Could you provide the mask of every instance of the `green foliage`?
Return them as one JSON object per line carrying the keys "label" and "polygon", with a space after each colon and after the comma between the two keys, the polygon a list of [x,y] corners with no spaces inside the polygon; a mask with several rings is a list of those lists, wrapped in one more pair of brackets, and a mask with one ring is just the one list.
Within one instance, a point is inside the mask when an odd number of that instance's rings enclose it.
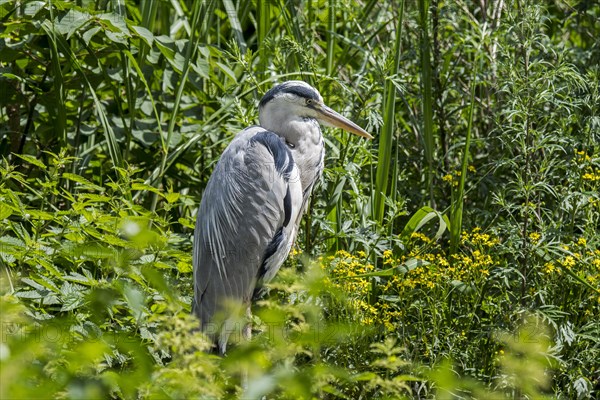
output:
{"label": "green foliage", "polygon": [[[334,1],[130,1],[126,2],[0,1],[0,398],[263,398],[491,398],[597,398],[600,382],[600,235],[600,48],[600,6],[592,2],[420,2]],[[237,130],[257,122],[257,102],[273,82],[299,78],[317,86],[327,103],[377,136],[369,143],[329,129],[325,130],[327,151],[325,177],[315,191],[290,261],[271,285],[271,295],[255,307],[253,341],[237,341],[225,358],[212,355],[190,312],[192,289],[191,242],[197,206],[216,160]]]}

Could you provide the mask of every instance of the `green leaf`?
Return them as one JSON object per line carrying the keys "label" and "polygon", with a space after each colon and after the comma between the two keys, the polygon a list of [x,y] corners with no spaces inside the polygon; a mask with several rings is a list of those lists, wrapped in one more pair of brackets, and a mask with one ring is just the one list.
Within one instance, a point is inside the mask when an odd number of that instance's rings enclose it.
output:
{"label": "green leaf", "polygon": [[[93,193],[80,193],[77,198],[81,201],[82,200],[86,200],[86,203],[104,203],[108,202],[111,198],[107,196],[100,195]],[[104,191],[104,188],[102,188],[102,191]]]}
{"label": "green leaf", "polygon": [[112,13],[104,13],[96,16],[96,18],[104,24],[106,28],[106,32],[112,32],[124,37],[125,36],[130,36],[129,28],[128,28],[124,18],[118,14]]}
{"label": "green leaf", "polygon": [[75,9],[70,9],[59,21],[55,26],[56,31],[61,34],[66,36],[66,39],[68,39],[79,29],[83,26],[91,21],[91,14],[82,12]]}
{"label": "green leaf", "polygon": [[392,267],[387,269],[361,274],[350,276],[344,279],[350,279],[366,277],[381,277],[398,275],[402,275],[414,269],[419,266],[426,266],[431,264],[427,261],[414,258],[411,258],[398,266]]}
{"label": "green leaf", "polygon": [[101,31],[101,27],[95,26],[87,30],[82,34],[82,38],[86,45],[88,47],[91,40],[97,33]]}
{"label": "green leaf", "polygon": [[3,249],[10,248],[18,248],[22,250],[24,250],[26,245],[24,241],[20,239],[16,238],[12,236],[3,236],[1,237],[0,238],[0,245]]}
{"label": "green leaf", "polygon": [[195,229],[195,226],[193,222],[186,218],[179,218],[178,221],[180,224],[186,227],[191,229]]}
{"label": "green leaf", "polygon": [[215,64],[230,78],[233,82],[237,82],[237,79],[235,73],[226,65],[222,63],[218,62]]}
{"label": "green leaf", "polygon": [[170,192],[165,195],[164,196],[168,203],[173,203],[177,201],[179,199],[180,195],[179,193],[175,192]]}
{"label": "green leaf", "polygon": [[131,28],[140,38],[144,40],[146,44],[150,47],[152,47],[154,40],[154,35],[147,29],[141,26],[131,26]]}
{"label": "green leaf", "polygon": [[210,67],[209,63],[207,59],[199,58],[198,58],[196,62],[197,63],[191,63],[191,68],[203,78],[208,79],[210,75]]}
{"label": "green leaf", "polygon": [[28,290],[26,291],[19,291],[14,294],[14,296],[19,298],[34,299],[40,299],[46,296],[47,295],[36,290]]}
{"label": "green leaf", "polygon": [[43,164],[43,162],[38,159],[37,158],[30,155],[24,154],[13,154],[16,156],[31,164],[35,165],[40,168],[44,170],[46,170],[47,167]]}
{"label": "green leaf", "polygon": [[28,209],[25,214],[28,214],[30,219],[35,220],[41,220],[50,221],[54,220],[55,216],[54,214],[45,211],[39,210]]}
{"label": "green leaf", "polygon": [[148,185],[144,183],[137,182],[133,182],[131,186],[132,190],[141,191],[149,191],[157,194],[163,196],[162,192],[158,189],[152,186]]}
{"label": "green leaf", "polygon": [[47,289],[59,294],[60,290],[59,289],[53,281],[48,277],[44,275],[40,275],[36,276],[32,276],[32,280],[36,282],[40,285]]}
{"label": "green leaf", "polygon": [[39,265],[56,277],[61,277],[62,275],[55,265],[48,261],[40,258],[35,259]]}
{"label": "green leaf", "polygon": [[417,232],[419,230],[426,224],[437,216],[439,224],[438,230],[435,236],[434,240],[438,240],[450,224],[447,216],[443,215],[432,208],[428,206],[424,206],[415,213],[406,224],[400,236],[405,243],[409,240],[413,233]]}
{"label": "green leaf", "polygon": [[0,205],[0,220],[3,220],[11,216],[12,214],[12,209],[8,206],[3,203],[1,204]]}
{"label": "green leaf", "polygon": [[62,177],[71,181],[75,182],[79,184],[83,187],[89,189],[95,190],[96,191],[103,192],[105,189],[102,187],[95,184],[94,184],[85,178],[79,175],[74,174],[66,172],[62,174]]}
{"label": "green leaf", "polygon": [[120,238],[117,236],[110,234],[104,234],[106,235],[102,235],[102,240],[109,244],[118,246],[123,247],[127,247],[129,244],[129,242]]}
{"label": "green leaf", "polygon": [[[23,14],[29,17],[35,17],[39,12],[43,10],[47,10],[46,3],[45,1],[32,1],[30,2],[26,2],[22,5],[23,9]],[[9,2],[11,1],[13,0],[9,0]]]}
{"label": "green leaf", "polygon": [[138,320],[143,316],[145,309],[145,297],[143,293],[138,289],[129,284],[124,287],[123,293],[127,301],[130,310],[132,315]]}
{"label": "green leaf", "polygon": [[71,243],[67,243],[61,248],[61,252],[70,256],[84,257],[86,259],[97,260],[110,258],[114,256],[114,250],[109,247],[99,243],[89,243],[78,245],[74,245]]}
{"label": "green leaf", "polygon": [[172,48],[173,44],[173,40],[167,36],[162,35],[154,37],[157,46],[160,51],[170,63],[173,61],[175,56],[175,50]]}
{"label": "green leaf", "polygon": [[371,381],[377,377],[377,375],[373,372],[363,372],[352,376],[352,381],[360,382],[361,381]]}
{"label": "green leaf", "polygon": [[62,312],[70,311],[80,307],[86,302],[83,297],[80,293],[75,291],[68,294],[62,297],[62,302],[63,304],[60,310]]}
{"label": "green leaf", "polygon": [[87,276],[85,276],[77,272],[72,272],[68,275],[63,277],[64,280],[88,286],[96,286],[98,282],[95,280]]}

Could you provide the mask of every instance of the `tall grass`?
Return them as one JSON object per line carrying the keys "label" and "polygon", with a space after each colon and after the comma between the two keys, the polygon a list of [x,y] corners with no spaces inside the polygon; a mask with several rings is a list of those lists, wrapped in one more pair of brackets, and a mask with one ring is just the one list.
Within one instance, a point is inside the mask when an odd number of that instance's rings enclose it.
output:
{"label": "tall grass", "polygon": [[[204,2],[194,2],[192,10],[192,14],[190,27],[191,31],[191,36],[187,46],[180,77],[174,99],[173,107],[166,134],[166,138],[161,138],[162,150],[161,161],[156,178],[155,182],[162,179],[166,170],[169,153],[170,144],[174,133],[181,101],[190,71],[191,67],[195,60],[202,36],[201,31],[201,25],[199,22],[203,11],[204,11]],[[151,211],[155,211],[158,199],[158,194],[154,193],[151,207]]]}
{"label": "tall grass", "polygon": [[[401,1],[399,6],[397,18],[397,27],[395,33],[395,40],[393,56],[389,62],[390,66],[385,84],[383,108],[383,123],[381,131],[378,137],[379,142],[378,155],[378,161],[376,171],[376,178],[374,192],[374,208],[373,219],[379,223],[383,223],[385,210],[385,200],[388,195],[388,188],[390,180],[397,176],[398,163],[392,165],[392,156],[396,151],[393,143],[394,135],[396,131],[396,94],[397,88],[393,81],[397,76],[399,69],[401,56],[402,28],[404,12],[404,1]],[[393,198],[395,193],[390,193]]]}
{"label": "tall grass", "polygon": [[429,12],[430,4],[429,0],[419,0],[419,14],[420,36],[419,44],[420,46],[420,58],[421,68],[420,72],[422,96],[422,118],[421,135],[422,139],[426,165],[425,172],[426,188],[429,198],[429,205],[435,208],[434,187],[434,178],[436,171],[434,162],[435,148],[435,144],[433,128],[433,111],[432,74],[429,29]]}
{"label": "tall grass", "polygon": [[[473,118],[475,107],[475,96],[477,85],[477,80],[478,68],[474,67],[470,91],[470,100],[468,108],[467,127],[461,165],[461,172],[457,189],[452,201],[450,209],[451,221],[449,232],[450,232],[450,247],[453,252],[457,251],[460,241],[460,236],[462,232],[462,227],[465,191],[465,183],[467,178],[472,134],[473,126]],[[479,64],[475,61],[475,65]]]}
{"label": "tall grass", "polygon": [[328,76],[331,76],[333,72],[334,63],[335,45],[336,47],[335,34],[336,8],[337,0],[327,0],[327,27],[326,36],[327,40],[326,47],[326,67],[325,71]]}
{"label": "tall grass", "polygon": [[[598,321],[600,164],[596,139],[600,87],[598,33],[599,6],[572,8],[558,3],[547,9],[524,1],[479,2],[468,7],[456,2],[303,1],[142,2],[0,2],[0,301],[3,332],[0,350],[1,397],[241,397],[240,372],[251,365],[254,379],[246,394],[259,398],[433,398],[452,391],[468,397],[557,395],[566,398],[597,397]],[[258,331],[253,342],[237,345],[225,359],[206,355],[204,338],[190,333],[197,324],[189,315],[192,289],[191,240],[198,204],[215,163],[236,132],[257,122],[259,98],[273,83],[301,78],[318,88],[329,105],[374,133],[375,141],[362,141],[338,130],[324,129],[327,150],[323,181],[316,186],[291,258],[271,286],[271,296],[255,308]],[[54,327],[68,331],[68,341],[47,341],[18,327]],[[537,345],[524,345],[524,331]],[[489,39],[481,32],[492,25]],[[536,373],[524,374],[523,364]]]}
{"label": "tall grass", "polygon": [[257,5],[257,44],[259,59],[259,70],[266,73],[269,59],[267,52],[266,40],[271,26],[271,0],[258,0]]}

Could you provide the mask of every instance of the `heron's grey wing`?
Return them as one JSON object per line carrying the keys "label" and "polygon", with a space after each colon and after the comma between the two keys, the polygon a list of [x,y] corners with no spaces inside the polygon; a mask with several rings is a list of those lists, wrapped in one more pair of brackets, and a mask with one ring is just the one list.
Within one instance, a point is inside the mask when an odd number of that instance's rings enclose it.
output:
{"label": "heron's grey wing", "polygon": [[195,287],[193,310],[200,319],[203,329],[217,333],[218,326],[208,327],[214,315],[222,309],[224,302],[231,299],[237,302],[250,303],[257,281],[270,279],[281,265],[288,253],[296,233],[295,223],[302,204],[302,191],[297,169],[285,141],[275,134],[257,126],[241,131],[225,150],[216,166],[205,191],[199,209],[194,240],[194,273]]}

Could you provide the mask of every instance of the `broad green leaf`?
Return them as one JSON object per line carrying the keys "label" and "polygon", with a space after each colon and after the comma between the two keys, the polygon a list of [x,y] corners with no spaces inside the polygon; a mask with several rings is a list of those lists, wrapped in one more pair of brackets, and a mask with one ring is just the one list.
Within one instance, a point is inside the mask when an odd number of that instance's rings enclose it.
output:
{"label": "broad green leaf", "polygon": [[64,280],[84,285],[89,286],[96,286],[98,282],[95,280],[81,274],[77,272],[72,272],[68,275],[63,277]]}
{"label": "broad green leaf", "polygon": [[209,77],[210,71],[210,67],[209,63],[207,59],[201,58],[199,57],[195,63],[191,63],[191,68],[203,78],[208,79]]}
{"label": "broad green leaf", "polygon": [[124,287],[123,293],[127,301],[130,310],[133,316],[138,320],[142,317],[146,310],[145,303],[145,298],[144,294],[140,290],[129,284]]}
{"label": "broad green leaf", "polygon": [[54,220],[55,216],[54,214],[45,211],[30,209],[26,210],[26,214],[28,214],[30,219],[35,220],[41,220],[50,221]]}
{"label": "broad green leaf", "polygon": [[131,29],[142,39],[143,39],[148,46],[152,47],[154,40],[154,35],[147,29],[141,26],[131,26]]}
{"label": "broad green leaf", "polygon": [[42,285],[36,282],[31,279],[27,278],[22,278],[21,281],[22,282],[27,284],[37,290],[46,290],[46,288]]}
{"label": "broad green leaf", "polygon": [[377,375],[375,373],[371,372],[362,372],[352,376],[352,380],[360,382],[361,381],[371,381],[377,377]]}
{"label": "broad green leaf", "polygon": [[47,271],[49,272],[56,277],[61,277],[62,275],[60,271],[58,270],[54,264],[46,260],[40,258],[36,258],[37,263]]}
{"label": "broad green leaf", "polygon": [[130,36],[129,28],[127,26],[125,19],[121,16],[115,13],[104,13],[95,16],[98,20],[105,24],[107,28],[106,32],[110,31],[124,36]]}
{"label": "broad green leaf", "polygon": [[85,300],[82,294],[76,291],[68,293],[66,296],[62,296],[62,306],[60,310],[62,312],[70,311],[80,307],[85,304]]}
{"label": "broad green leaf", "polygon": [[168,203],[173,203],[175,202],[179,199],[180,195],[179,193],[175,192],[170,192],[164,195],[164,197]]}
{"label": "broad green leaf", "polygon": [[24,160],[25,161],[30,163],[44,170],[47,168],[43,163],[43,162],[39,160],[35,157],[30,155],[24,154],[13,154],[16,156]]}
{"label": "broad green leaf", "polygon": [[439,227],[435,237],[435,241],[439,238],[450,224],[447,216],[443,215],[427,205],[416,211],[405,226],[400,236],[406,242],[410,239],[411,235],[421,229],[426,224],[434,218],[438,218]]}
{"label": "broad green leaf", "polygon": [[62,252],[72,256],[82,257],[94,260],[111,258],[115,254],[113,249],[103,244],[99,243],[85,243],[87,244],[77,245],[65,244],[61,250]]}
{"label": "broad green leaf", "polygon": [[44,275],[39,275],[37,276],[32,276],[31,279],[36,282],[40,285],[47,289],[48,289],[56,293],[59,293],[60,291],[58,287],[50,278]]}
{"label": "broad green leaf", "polygon": [[12,215],[12,211],[11,208],[6,205],[2,203],[1,205],[0,203],[0,220],[3,220],[11,216]]}
{"label": "broad green leaf", "polygon": [[413,258],[404,262],[398,266],[385,269],[368,273],[354,275],[346,278],[351,279],[365,277],[382,277],[387,276],[402,275],[414,269],[419,266],[426,266],[431,264],[427,261]]}
{"label": "broad green leaf", "polygon": [[143,191],[149,191],[155,193],[159,195],[164,196],[162,192],[158,189],[152,186],[148,185],[144,183],[137,182],[133,182],[131,186],[132,190]]}
{"label": "broad green leaf", "polygon": [[39,291],[35,290],[28,290],[26,291],[19,291],[14,294],[14,296],[19,298],[34,299],[40,299],[46,296],[46,294],[44,293],[40,293]]}
{"label": "broad green leaf", "polygon": [[82,12],[75,9],[70,9],[59,21],[59,22],[54,25],[57,32],[61,34],[66,36],[66,39],[68,39],[79,29],[83,26],[91,21],[91,14]]}
{"label": "broad green leaf", "polygon": [[193,229],[195,228],[195,226],[193,222],[186,218],[179,218],[178,221],[180,224],[188,228]]}
{"label": "broad green leaf", "polygon": [[0,245],[3,249],[12,248],[19,248],[24,250],[26,246],[25,242],[22,240],[18,238],[11,236],[4,236],[0,237]]}
{"label": "broad green leaf", "polygon": [[122,247],[127,247],[129,244],[129,242],[120,238],[117,236],[110,234],[106,234],[102,236],[102,240],[109,244],[110,244]]}
{"label": "broad green leaf", "polygon": [[107,30],[104,33],[108,39],[115,43],[118,43],[123,45],[127,45],[127,35],[126,35],[122,33],[117,33]]}
{"label": "broad green leaf", "polygon": [[97,33],[101,31],[101,27],[95,26],[88,29],[81,35],[83,40],[88,47],[89,45],[91,40]]}
{"label": "broad green leaf", "polygon": [[66,172],[62,174],[62,177],[71,181],[75,182],[79,184],[83,187],[89,189],[95,190],[96,191],[103,192],[104,188],[95,184],[94,184],[85,178],[79,175],[74,174]]}
{"label": "broad green leaf", "polygon": [[[104,203],[109,202],[111,198],[107,196],[100,195],[93,193],[81,193],[77,195],[77,197],[79,201],[84,200],[86,200],[86,203]],[[105,191],[103,187],[101,191]]]}
{"label": "broad green leaf", "polygon": [[170,63],[173,61],[175,56],[175,50],[169,47],[173,45],[173,40],[167,36],[162,35],[154,37],[156,45],[160,51]]}
{"label": "broad green leaf", "polygon": [[[23,14],[29,17],[35,17],[40,11],[45,10],[48,8],[46,6],[47,2],[43,1],[32,1],[30,2],[25,2],[22,7],[23,7]],[[13,0],[9,0],[9,2],[11,1]]]}
{"label": "broad green leaf", "polygon": [[222,63],[218,62],[216,64],[230,79],[234,82],[238,81],[237,80],[235,73],[226,65]]}

